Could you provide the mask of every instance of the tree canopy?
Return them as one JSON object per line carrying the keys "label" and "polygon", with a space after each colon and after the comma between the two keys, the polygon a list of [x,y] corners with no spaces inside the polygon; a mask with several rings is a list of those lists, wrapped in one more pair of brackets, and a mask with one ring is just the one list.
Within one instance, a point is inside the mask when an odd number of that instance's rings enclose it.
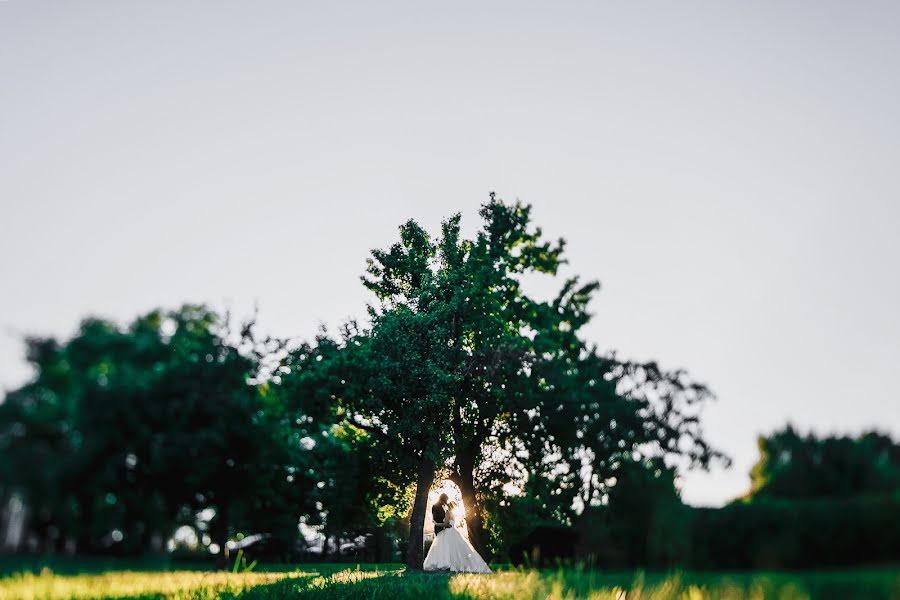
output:
{"label": "tree canopy", "polygon": [[[599,283],[559,275],[566,261],[564,240],[549,240],[533,222],[530,205],[503,202],[493,194],[480,211],[480,225],[469,239],[462,235],[460,214],[447,218],[434,236],[413,220],[402,224],[396,244],[372,251],[361,283],[374,294],[364,320],[345,322],[337,332],[299,343],[256,336],[253,320],[235,327],[231,318],[199,305],[148,313],[124,328],[103,319],[88,319],[70,340],[33,339],[27,345],[36,376],[0,403],[0,499],[21,495],[29,509],[30,528],[47,548],[99,552],[134,552],[158,546],[185,524],[222,549],[239,534],[266,533],[288,554],[298,545],[298,522],[321,531],[327,539],[363,534],[374,536],[381,555],[390,556],[389,537],[401,534],[408,566],[420,568],[426,500],[436,478],[447,477],[461,487],[469,538],[484,555],[509,553],[510,527],[571,525],[589,509],[627,496],[624,484],[615,495],[616,481],[643,482],[640,476],[622,477],[630,465],[657,465],[668,475],[676,465],[704,466],[724,458],[704,441],[698,413],[713,393],[682,370],[666,370],[653,362],[631,362],[601,351],[583,335]],[[546,298],[530,290],[538,278],[556,290]],[[649,490],[675,478],[648,478]]]}
{"label": "tree canopy", "polygon": [[[705,387],[689,380],[683,371],[664,372],[655,363],[635,364],[602,355],[578,336],[591,317],[587,307],[600,284],[572,278],[560,281],[557,294],[547,301],[525,291],[527,277],[556,277],[565,260],[563,240],[547,241],[531,220],[531,207],[519,203],[506,204],[493,196],[479,211],[483,223],[473,239],[462,238],[460,214],[448,218],[435,238],[413,220],[400,227],[400,240],[385,250],[373,250],[363,282],[375,295],[377,303],[369,307],[369,325],[348,324],[340,341],[321,340],[330,348],[324,369],[342,375],[329,378],[336,416],[386,441],[403,459],[417,465],[417,495],[413,506],[410,544],[421,536],[425,500],[437,469],[443,469],[462,491],[470,540],[485,554],[485,503],[499,506],[505,497],[540,477],[548,491],[541,506],[551,503],[560,520],[567,521],[577,500],[586,505],[600,501],[608,478],[618,466],[618,459],[638,453],[655,456],[685,455],[702,466],[717,456],[702,439],[696,409],[712,395]],[[413,550],[408,565],[417,569],[422,559]]]}
{"label": "tree canopy", "polygon": [[197,513],[210,508],[214,513],[209,532],[223,549],[232,530],[295,530],[298,516],[305,510],[306,482],[293,475],[303,461],[299,446],[289,444],[296,415],[285,407],[275,387],[257,381],[267,341],[254,341],[250,322],[239,333],[229,330],[226,320],[201,306],[186,306],[177,311],[148,313],[124,329],[102,319],[87,319],[72,339],[64,343],[46,339],[28,340],[29,358],[36,372],[35,380],[8,394],[0,407],[0,463],[4,485],[24,496],[34,524],[49,549],[70,546],[82,552],[132,552],[161,547],[179,524],[195,524]]}
{"label": "tree canopy", "polygon": [[776,499],[807,499],[829,497],[847,497],[863,494],[882,494],[900,490],[900,445],[887,436],[873,431],[855,437],[845,436],[832,436],[818,437],[812,434],[802,435],[789,425],[784,429],[758,439],[760,458],[751,471],[751,491],[748,498],[753,500]]}

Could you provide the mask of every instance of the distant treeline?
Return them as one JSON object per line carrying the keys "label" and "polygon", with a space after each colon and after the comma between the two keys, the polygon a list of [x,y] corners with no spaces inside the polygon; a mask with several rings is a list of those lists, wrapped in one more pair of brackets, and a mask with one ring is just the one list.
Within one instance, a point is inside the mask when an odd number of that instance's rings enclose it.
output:
{"label": "distant treeline", "polygon": [[760,457],[752,472],[752,492],[721,508],[695,508],[681,504],[669,474],[637,469],[611,489],[607,505],[590,508],[575,527],[561,527],[548,524],[534,529],[510,549],[514,560],[549,562],[559,559],[584,561],[607,567],[631,567],[713,569],[802,568],[872,564],[896,564],[900,559],[900,445],[874,431],[857,437],[830,437],[800,436],[791,428],[759,439]]}
{"label": "distant treeline", "polygon": [[[685,371],[602,353],[582,335],[599,282],[557,277],[566,260],[564,240],[547,240],[531,220],[530,206],[504,203],[493,195],[480,212],[482,226],[471,239],[463,237],[459,215],[450,216],[433,236],[413,220],[401,225],[399,240],[386,249],[373,250],[362,282],[375,296],[365,322],[351,321],[302,343],[258,336],[253,319],[242,323],[202,305],[152,311],[123,326],[104,319],[87,318],[69,340],[30,338],[25,346],[34,377],[0,401],[0,546],[18,552],[135,556],[147,553],[224,560],[229,549],[242,546],[250,557],[273,561],[321,559],[404,560],[410,568],[421,567],[426,506],[433,483],[445,477],[458,486],[466,509],[466,531],[477,550],[492,560],[575,558],[604,565],[789,566],[887,561],[896,557],[898,450],[892,439],[874,433],[851,439],[802,437],[789,430],[761,439],[761,455],[748,496],[721,510],[687,509],[678,498],[671,463],[701,468],[729,461],[705,440],[699,414],[714,394]],[[533,297],[522,282],[533,277],[550,278],[558,291],[548,299]]]}
{"label": "distant treeline", "polygon": [[[397,242],[371,252],[361,282],[373,295],[364,321],[351,321],[305,342],[258,338],[252,321],[240,324],[201,305],[149,312],[125,326],[99,318],[86,319],[71,339],[29,339],[26,352],[35,376],[0,402],[0,505],[5,507],[6,546],[33,552],[132,555],[150,551],[223,557],[228,548],[249,545],[246,553],[277,560],[366,553],[374,561],[403,557],[409,568],[421,568],[426,508],[433,483],[449,478],[460,490],[469,540],[488,559],[508,556],[507,541],[531,523],[574,523],[578,505],[599,505],[618,473],[633,462],[650,468],[668,459],[703,467],[728,460],[706,442],[698,414],[714,394],[682,369],[666,370],[654,362],[634,362],[599,350],[582,335],[599,282],[559,274],[567,261],[564,239],[548,239],[532,221],[529,205],[503,202],[493,194],[479,212],[482,224],[472,236],[463,236],[460,214],[449,216],[434,235],[411,219],[401,225]],[[541,278],[556,289],[549,297],[535,297],[526,283]]]}

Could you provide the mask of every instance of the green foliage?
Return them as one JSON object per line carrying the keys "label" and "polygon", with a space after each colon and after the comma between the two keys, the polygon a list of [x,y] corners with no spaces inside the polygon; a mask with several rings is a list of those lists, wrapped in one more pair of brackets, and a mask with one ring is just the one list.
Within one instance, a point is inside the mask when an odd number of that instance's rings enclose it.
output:
{"label": "green foliage", "polygon": [[900,495],[806,500],[769,500],[751,503],[735,503],[720,509],[692,509],[687,516],[691,521],[691,553],[688,564],[698,568],[806,568],[830,566],[891,563],[900,559]]}
{"label": "green foliage", "polygon": [[857,437],[817,437],[813,435],[802,436],[789,426],[783,430],[758,439],[760,458],[750,473],[752,482],[750,496],[752,500],[777,498],[788,499],[803,499],[823,497],[844,497],[861,494],[889,493],[900,489],[900,445],[887,436],[870,431]]}
{"label": "green foliage", "polygon": [[243,552],[243,549],[239,549],[235,557],[232,569],[232,573],[247,573],[252,572],[259,562],[255,560],[248,564]]}
{"label": "green foliage", "polygon": [[[576,507],[595,508],[629,490],[628,465],[653,463],[676,455],[702,467],[721,456],[704,442],[698,410],[713,394],[681,370],[665,371],[654,363],[635,363],[600,353],[580,337],[599,283],[557,278],[566,261],[563,240],[547,240],[532,220],[530,205],[503,202],[493,194],[480,211],[481,226],[469,240],[462,237],[459,214],[446,220],[435,237],[413,220],[401,225],[397,243],[371,252],[363,282],[376,298],[365,323],[347,322],[336,337],[324,334],[290,349],[277,340],[255,338],[252,321],[232,332],[228,320],[201,306],[149,313],[124,329],[104,320],[87,320],[71,341],[33,340],[28,344],[36,379],[10,394],[0,408],[0,500],[14,492],[24,497],[30,512],[30,526],[49,551],[74,544],[79,551],[134,553],[167,538],[178,524],[194,525],[221,545],[235,532],[272,533],[267,543],[288,557],[296,542],[298,519],[334,538],[372,534],[381,548],[392,548],[392,536],[408,534],[413,551],[418,546],[428,490],[436,473],[446,473],[462,490],[470,538],[479,550],[503,556],[534,527],[566,527],[577,519]],[[633,504],[634,515],[660,511],[671,498],[651,480],[648,490],[666,501],[656,505]],[[545,300],[525,291],[536,278],[551,278],[555,293]],[[624,508],[610,502],[622,523],[637,523]],[[668,556],[676,551],[640,548],[639,556]],[[212,523],[198,523],[198,512],[214,509]],[[607,534],[626,540],[625,526]]]}
{"label": "green foliage", "polygon": [[0,469],[10,489],[23,497],[32,515],[31,526],[49,550],[73,545],[81,552],[137,553],[159,548],[179,523],[195,524],[195,513],[207,508],[216,510],[211,532],[221,546],[232,529],[240,527],[295,533],[298,514],[305,509],[302,482],[288,475],[303,461],[299,446],[291,444],[294,414],[285,410],[274,389],[258,381],[271,341],[253,339],[251,322],[238,333],[230,332],[227,320],[199,305],[167,313],[155,311],[134,321],[126,330],[104,320],[87,319],[71,341],[29,340],[29,356],[35,369],[35,380],[8,394],[0,409]]}
{"label": "green foliage", "polygon": [[[452,438],[434,446],[434,457],[449,456],[450,478],[460,486],[466,506],[469,537],[482,552],[486,505],[494,512],[524,504],[511,499],[508,489],[525,486],[550,488],[534,509],[554,514],[560,523],[568,523],[570,508],[576,500],[586,504],[598,503],[608,478],[621,459],[638,452],[653,456],[669,454],[687,455],[701,466],[718,456],[703,442],[696,411],[711,395],[706,388],[689,380],[683,371],[665,372],[653,363],[635,364],[600,355],[577,336],[590,317],[588,306],[599,285],[573,277],[560,282],[556,296],[542,301],[524,291],[527,279],[542,276],[555,277],[564,261],[564,241],[545,241],[541,229],[532,224],[530,206],[518,202],[507,205],[494,195],[481,209],[482,225],[472,240],[461,238],[459,214],[447,219],[434,239],[413,220],[400,227],[400,241],[385,250],[374,250],[363,281],[381,303],[370,309],[376,331],[379,319],[414,314],[441,338],[438,358],[432,358],[442,395],[442,402],[404,411],[411,416],[426,414],[428,423],[447,424],[427,429],[432,435]],[[506,519],[499,515],[490,522],[490,539],[497,540],[514,533],[499,531]],[[409,358],[421,361],[414,349]],[[400,421],[399,429],[414,424]],[[393,334],[393,340],[411,343]]]}
{"label": "green foliage", "polygon": [[[682,505],[673,486],[673,472],[652,461],[623,464],[604,505],[586,511],[577,527],[583,533],[579,551],[582,558],[606,567],[641,566],[659,568],[675,566],[702,569],[805,568],[890,563],[900,560],[900,491],[876,494],[890,477],[884,475],[893,445],[888,438],[867,432],[855,440],[847,438],[799,438],[789,429],[765,441],[763,457],[754,473],[774,472],[774,476],[754,494],[721,508],[693,508]],[[793,452],[777,455],[783,459],[774,466],[767,451],[791,445]],[[808,467],[823,477],[809,477]],[[797,478],[791,482],[783,480],[790,474]],[[853,472],[846,471],[846,465],[853,465]],[[810,459],[824,456],[827,460]]]}
{"label": "green foliage", "polygon": [[675,473],[660,460],[650,459],[643,461],[626,460],[616,469],[615,482],[608,490],[606,504],[587,509],[578,524],[583,533],[578,553],[586,560],[599,563],[606,567],[639,567],[666,568],[683,565],[689,548],[689,536],[688,521],[683,517],[687,508],[683,506],[674,485]]}
{"label": "green foliage", "polygon": [[563,523],[567,523],[575,516],[570,507],[562,507],[555,497],[557,489],[553,481],[536,473],[531,473],[527,478],[521,493],[509,496],[499,493],[487,495],[485,528],[491,548],[496,556],[518,562],[522,560],[517,550],[524,547],[526,538],[538,528],[557,527]]}
{"label": "green foliage", "polygon": [[[870,432],[855,438],[800,436],[792,428],[759,439],[760,455],[746,499],[722,509],[692,509],[681,504],[674,484],[673,457],[701,468],[724,458],[705,442],[698,413],[713,393],[683,372],[603,354],[580,337],[599,283],[560,278],[548,300],[526,292],[534,278],[556,278],[566,261],[563,240],[548,241],[532,221],[529,205],[503,202],[493,195],[480,211],[481,226],[469,240],[462,237],[459,214],[446,220],[435,237],[413,220],[401,225],[396,244],[372,251],[362,283],[376,296],[365,323],[347,322],[336,336],[321,335],[292,349],[278,340],[256,338],[252,320],[233,331],[230,319],[199,305],[152,312],[123,327],[101,319],[86,319],[71,340],[29,339],[26,353],[36,373],[29,383],[8,393],[0,408],[0,502],[16,494],[28,507],[29,531],[46,551],[74,550],[97,554],[135,554],[158,548],[180,524],[191,525],[223,546],[232,534],[266,532],[269,550],[283,559],[294,555],[300,519],[335,540],[369,534],[379,559],[393,558],[395,539],[406,536],[414,567],[428,490],[436,473],[446,473],[463,491],[470,537],[478,548],[506,558],[558,531],[579,539],[577,553],[604,566],[803,567],[897,560],[900,446],[884,435]],[[241,550],[232,568],[248,567]],[[210,523],[197,519],[202,510],[215,515]]]}
{"label": "green foliage", "polygon": [[[421,540],[425,501],[434,476],[436,461],[446,453],[447,433],[440,427],[450,413],[449,391],[457,375],[447,368],[449,348],[444,316],[436,309],[430,312],[399,304],[391,310],[371,313],[371,324],[361,329],[354,322],[346,325],[339,340],[320,337],[316,348],[305,347],[290,361],[297,380],[289,385],[300,397],[300,404],[308,393],[313,411],[321,412],[325,421],[333,424],[348,448],[356,438],[354,452],[374,449],[381,454],[368,463],[395,482],[408,481],[416,472],[417,494],[412,510],[422,517],[413,519],[419,531],[411,531],[409,536]],[[380,481],[370,471],[362,472],[351,470],[335,473],[339,489],[353,488],[355,504],[347,504],[334,495],[328,511],[334,512],[338,522],[349,523],[353,514],[370,515],[362,519],[372,523],[373,516],[398,511],[374,506],[371,500],[386,498],[384,486],[372,487]],[[366,433],[373,441],[350,434],[354,430]],[[331,411],[318,411],[320,405],[328,405]],[[410,563],[421,563],[421,557],[414,556]],[[368,497],[369,502],[358,502]]]}

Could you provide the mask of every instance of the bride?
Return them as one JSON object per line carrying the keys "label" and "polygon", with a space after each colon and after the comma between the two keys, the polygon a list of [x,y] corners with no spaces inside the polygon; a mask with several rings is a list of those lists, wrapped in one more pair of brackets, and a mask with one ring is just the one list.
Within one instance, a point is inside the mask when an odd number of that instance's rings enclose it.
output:
{"label": "bride", "polygon": [[[447,504],[441,504],[442,499],[445,503],[447,497],[443,494],[440,501],[432,507],[432,513],[435,518],[435,538],[424,561],[423,568],[427,571],[448,570],[452,572],[481,573],[491,573],[490,569],[486,563],[460,531],[459,527],[460,521],[455,512],[455,504],[451,502]],[[439,518],[443,512],[443,519]]]}

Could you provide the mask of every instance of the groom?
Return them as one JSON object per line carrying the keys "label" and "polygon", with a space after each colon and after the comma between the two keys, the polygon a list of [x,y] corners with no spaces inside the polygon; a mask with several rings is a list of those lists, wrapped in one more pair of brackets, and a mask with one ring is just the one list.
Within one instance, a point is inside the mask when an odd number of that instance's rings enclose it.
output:
{"label": "groom", "polygon": [[450,526],[443,524],[446,516],[446,507],[448,500],[447,494],[442,493],[435,504],[431,508],[434,525],[435,538],[441,532]]}

